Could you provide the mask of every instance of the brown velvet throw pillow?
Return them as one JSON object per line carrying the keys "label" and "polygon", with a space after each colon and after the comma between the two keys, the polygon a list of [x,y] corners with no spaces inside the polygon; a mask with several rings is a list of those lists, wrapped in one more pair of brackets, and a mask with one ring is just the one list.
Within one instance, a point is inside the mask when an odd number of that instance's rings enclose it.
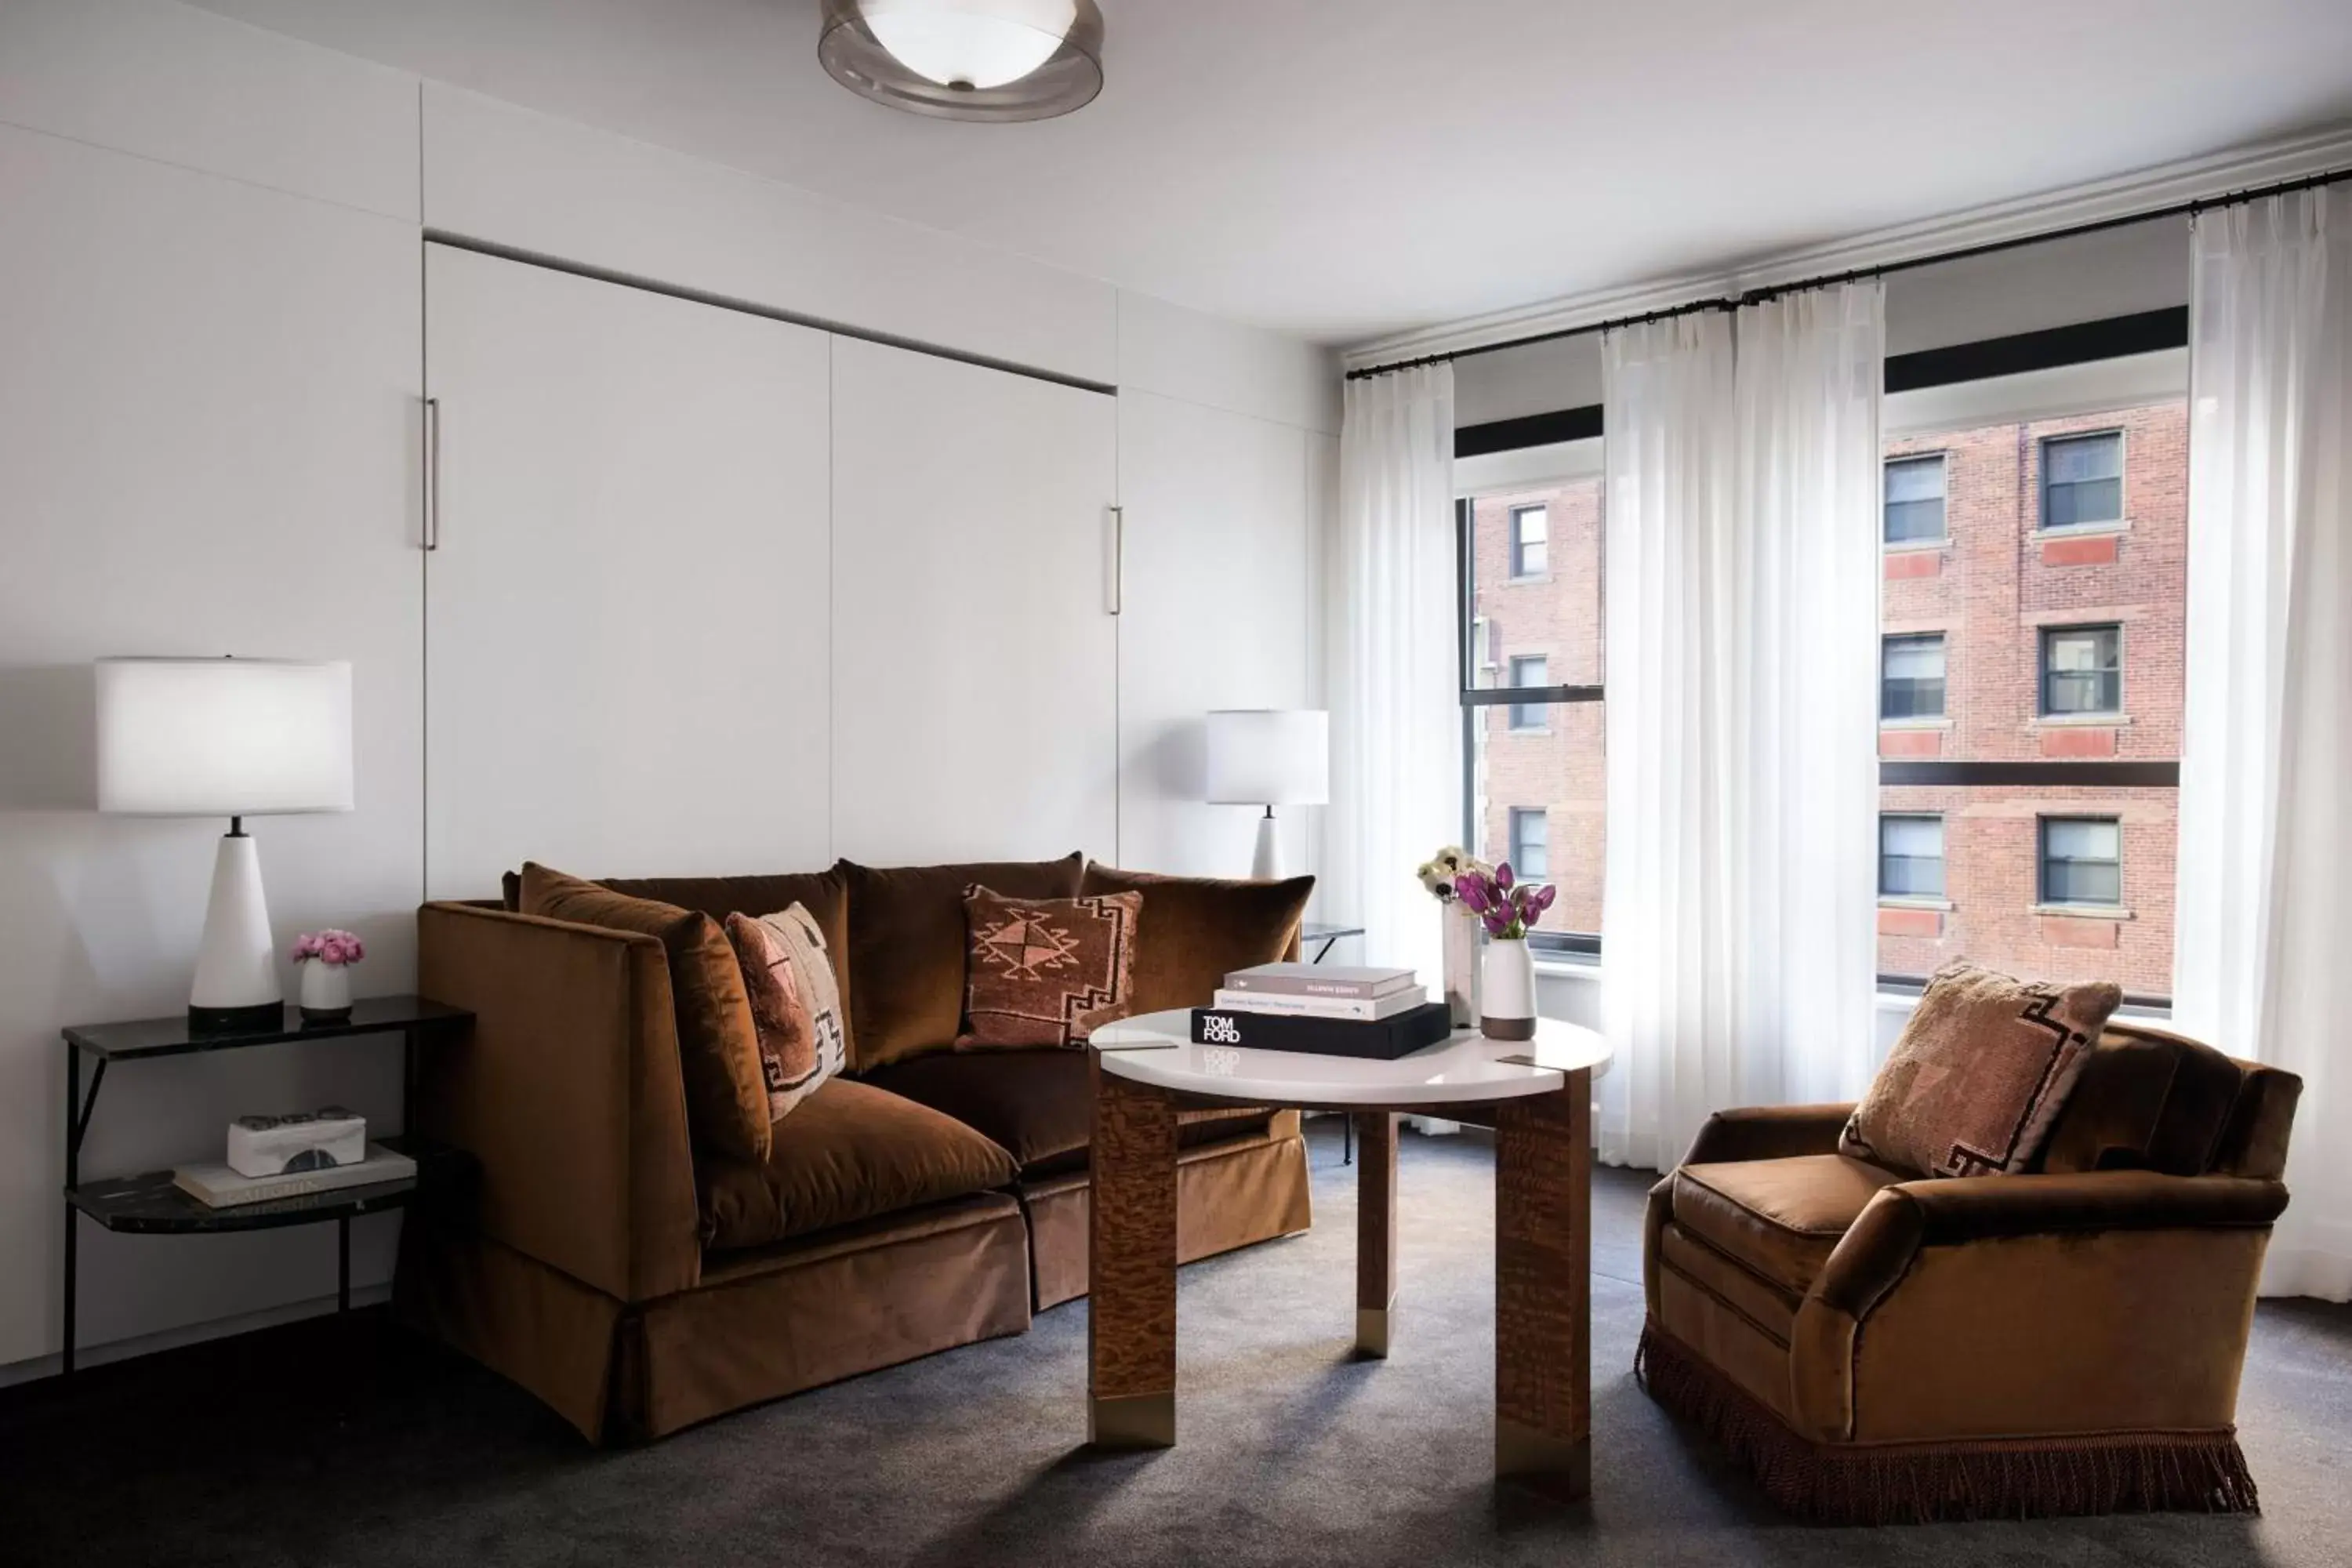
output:
{"label": "brown velvet throw pillow", "polygon": [[1095,1026],[1126,1016],[1131,995],[1135,935],[1142,898],[1135,893],[1049,900],[1011,899],[975,884],[965,894],[968,942],[965,1024],[956,1044],[961,1049],[1083,1045]]}
{"label": "brown velvet throw pillow", "polygon": [[1840,1152],[1876,1164],[1935,1177],[2021,1173],[2032,1166],[2074,1085],[2088,1053],[2122,996],[2115,983],[2062,985],[2024,982],[1960,961],[1946,966],[1931,980],[1889,1058],[1841,1135]]}
{"label": "brown velvet throw pillow", "polygon": [[1078,895],[1085,858],[1075,853],[1060,860],[878,868],[843,860],[837,867],[848,887],[847,999],[852,1015],[851,1047],[853,1068],[861,1073],[931,1050],[950,1050],[960,1034],[965,997],[966,936],[962,893],[975,883],[1016,899],[1066,899]]}
{"label": "brown velvet throw pillow", "polygon": [[1129,1015],[1207,1005],[1231,971],[1296,957],[1305,909],[1316,884],[1312,876],[1276,881],[1182,878],[1126,871],[1097,864],[1088,865],[1079,892],[1087,896],[1133,891],[1144,897],[1138,931],[1133,998]]}
{"label": "brown velvet throw pillow", "polygon": [[772,1146],[769,1104],[757,1031],[736,952],[719,922],[704,913],[622,894],[533,863],[525,863],[520,892],[520,913],[651,935],[661,940],[668,960],[681,1070],[691,1131],[699,1143],[714,1152],[739,1159],[765,1161]]}
{"label": "brown velvet throw pillow", "polygon": [[829,1077],[843,1070],[845,1058],[837,1001],[831,988],[829,971],[814,921],[797,904],[782,914],[757,919],[734,911],[726,916],[724,928],[740,965],[757,1033],[771,1121],[781,1120]]}

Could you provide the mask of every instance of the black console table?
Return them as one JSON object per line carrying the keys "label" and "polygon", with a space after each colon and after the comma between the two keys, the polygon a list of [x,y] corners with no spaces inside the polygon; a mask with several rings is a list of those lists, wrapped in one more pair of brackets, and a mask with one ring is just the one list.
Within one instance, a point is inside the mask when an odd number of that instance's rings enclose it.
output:
{"label": "black console table", "polygon": [[[305,1022],[298,1007],[287,1005],[275,1026],[213,1032],[191,1030],[186,1016],[65,1028],[67,1060],[62,1372],[71,1374],[75,1359],[78,1216],[86,1216],[112,1231],[143,1234],[201,1234],[264,1229],[334,1220],[338,1225],[340,1310],[350,1306],[350,1222],[353,1216],[404,1206],[419,1194],[443,1192],[469,1178],[473,1162],[462,1152],[406,1133],[419,1042],[457,1037],[471,1025],[473,1014],[413,994],[359,999],[346,1016],[329,1022]],[[79,1152],[109,1067],[115,1061],[394,1033],[403,1037],[402,1136],[373,1140],[416,1161],[415,1177],[229,1207],[209,1206],[174,1186],[171,1171],[82,1183]],[[86,1095],[81,1087],[83,1057],[96,1062]]]}

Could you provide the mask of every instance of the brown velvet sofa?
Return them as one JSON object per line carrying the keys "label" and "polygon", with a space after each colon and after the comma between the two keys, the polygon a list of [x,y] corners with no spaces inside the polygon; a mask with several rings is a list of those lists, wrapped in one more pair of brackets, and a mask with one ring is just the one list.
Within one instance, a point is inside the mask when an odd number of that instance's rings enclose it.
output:
{"label": "brown velvet sofa", "polygon": [[1653,1396],[1729,1448],[1780,1507],[1816,1522],[1864,1523],[2157,1509],[2255,1510],[2257,1492],[2234,1436],[2235,1399],[2264,1245],[2288,1198],[2281,1181],[2300,1079],[2160,1031],[2110,1024],[2061,1114],[2036,1173],[1919,1180],[1838,1154],[1849,1105],[1727,1111],[1709,1120],[1682,1164],[1649,1194],[1644,1262],[1648,1315],[1636,1368]]}
{"label": "brown velvet sofa", "polygon": [[[401,1316],[530,1390],[593,1441],[643,1441],[749,1405],[978,1340],[1025,1331],[1034,1312],[1086,1293],[1090,1101],[1087,1053],[1067,1049],[953,1051],[963,982],[961,889],[976,880],[1016,898],[1139,889],[1136,1011],[1204,999],[1222,967],[1293,954],[1308,879],[1287,884],[1205,883],[1119,873],[1074,858],[1056,862],[900,868],[853,866],[800,876],[608,880],[604,888],[720,917],[806,905],[826,931],[848,1020],[851,1075],[829,1080],[773,1126],[773,1153],[759,1165],[714,1154],[693,1133],[684,1089],[667,955],[657,937],[525,915],[505,903],[433,902],[419,916],[421,989],[477,1014],[471,1035],[423,1058],[414,1104],[417,1130],[474,1153],[483,1176],[469,1209],[410,1216],[394,1292]],[[1311,1218],[1297,1113],[1204,1109],[1185,1113],[1180,1174],[1180,1257],[1186,1261],[1307,1228]]]}

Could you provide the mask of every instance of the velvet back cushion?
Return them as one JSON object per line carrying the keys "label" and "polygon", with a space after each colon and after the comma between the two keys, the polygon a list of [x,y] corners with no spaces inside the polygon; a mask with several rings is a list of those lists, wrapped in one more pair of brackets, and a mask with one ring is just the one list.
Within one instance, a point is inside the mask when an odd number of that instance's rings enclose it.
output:
{"label": "velvet back cushion", "polygon": [[668,962],[681,1070],[691,1133],[702,1147],[732,1158],[764,1162],[772,1146],[768,1097],[756,1029],[738,957],[720,924],[706,913],[625,894],[528,862],[521,874],[520,913],[655,936],[662,942]]}
{"label": "velvet back cushion", "polygon": [[1932,1177],[2022,1173],[2033,1167],[2095,1041],[2122,997],[2112,982],[2065,985],[2022,982],[1963,961],[1949,964],[1931,980],[1887,1061],[1841,1134],[1840,1152],[1873,1163]]}
{"label": "velvet back cushion", "polygon": [[838,1004],[814,922],[801,905],[782,913],[756,919],[736,911],[728,914],[723,927],[739,957],[756,1028],[772,1122],[782,1119],[828,1078],[843,1071],[845,1064]]}
{"label": "velvet back cushion", "polygon": [[1085,858],[1075,853],[1060,860],[881,868],[844,860],[835,868],[845,879],[849,900],[847,963],[852,1068],[859,1073],[929,1051],[952,1049],[961,1031],[965,996],[966,937],[963,896],[965,889],[977,883],[1015,899],[1065,899],[1076,896]]}
{"label": "velvet back cushion", "polygon": [[1094,863],[1087,868],[1080,890],[1086,896],[1134,892],[1142,895],[1130,1015],[1208,1005],[1228,972],[1297,956],[1305,910],[1316,882],[1311,876],[1276,881],[1181,878],[1127,871]]}
{"label": "velvet back cushion", "polygon": [[963,1029],[956,1043],[959,1049],[1083,1045],[1095,1026],[1127,1015],[1132,993],[1135,935],[1142,897],[1132,893],[1061,900],[1013,900],[976,885],[966,890],[967,990]]}

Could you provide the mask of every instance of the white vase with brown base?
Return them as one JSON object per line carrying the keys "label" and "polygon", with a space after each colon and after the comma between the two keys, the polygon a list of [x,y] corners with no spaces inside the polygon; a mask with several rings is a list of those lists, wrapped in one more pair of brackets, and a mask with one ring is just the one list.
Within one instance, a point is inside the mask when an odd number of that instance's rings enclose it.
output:
{"label": "white vase with brown base", "polygon": [[1481,1034],[1491,1039],[1519,1042],[1534,1038],[1536,1012],[1535,979],[1531,954],[1525,938],[1488,938],[1482,959],[1479,1005]]}

